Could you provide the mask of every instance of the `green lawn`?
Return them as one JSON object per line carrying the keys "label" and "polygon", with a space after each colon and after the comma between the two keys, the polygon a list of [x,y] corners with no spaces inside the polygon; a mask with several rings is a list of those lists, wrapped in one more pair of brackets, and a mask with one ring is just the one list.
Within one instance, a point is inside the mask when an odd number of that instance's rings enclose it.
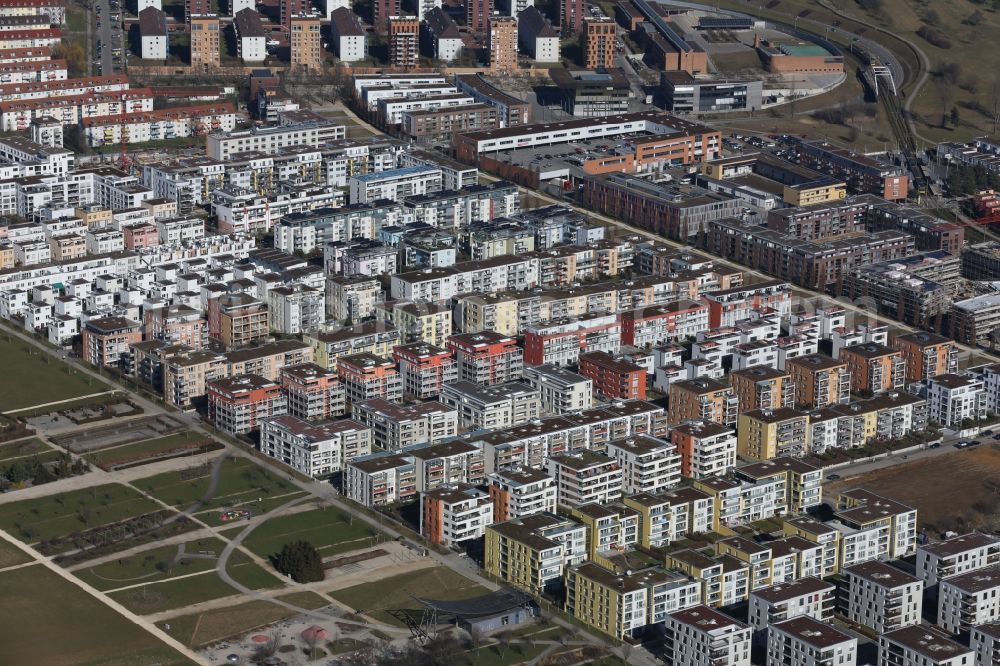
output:
{"label": "green lawn", "polygon": [[[227,607],[175,617],[157,624],[167,633],[183,643],[194,648],[244,634],[254,630],[294,616],[295,612],[265,601],[252,601]],[[313,610],[330,604],[327,600],[312,592],[297,592],[277,597],[282,600],[300,607]]]}
{"label": "green lawn", "polygon": [[[141,586],[136,588],[109,593],[110,597],[120,602],[127,608],[138,614],[151,614],[184,607],[228,596],[240,594],[237,590],[222,581],[213,571],[185,578],[173,579]],[[252,589],[270,589],[282,587],[284,582],[255,563],[245,562],[228,566],[229,573],[236,581]]]}
{"label": "green lawn", "polygon": [[155,511],[161,507],[128,486],[115,483],[29,500],[0,505],[0,527],[19,539],[32,543],[60,537]]}
{"label": "green lawn", "polygon": [[[324,507],[303,512],[273,517],[258,527],[244,540],[243,545],[261,557],[267,557],[278,552],[287,543],[298,540],[304,540],[313,544],[324,557],[369,546],[375,530],[362,520],[356,518],[351,525],[347,515],[333,507]],[[241,530],[235,529],[224,533],[230,538]]]}
{"label": "green lawn", "polygon": [[416,605],[412,597],[425,597],[440,600],[454,600],[471,598],[488,592],[485,588],[453,571],[442,566],[407,573],[387,578],[377,582],[363,584],[331,592],[330,596],[354,609],[360,609],[374,619],[398,626],[406,625],[387,612],[388,610],[415,609]]}
{"label": "green lawn", "polygon": [[[142,583],[158,582],[185,575],[215,569],[217,559],[206,557],[189,557],[173,565],[179,545],[169,545],[149,550],[91,567],[79,569],[72,573],[99,590],[110,590]],[[216,538],[206,538],[185,542],[185,554],[198,555],[205,553],[220,554],[225,546],[225,542]],[[249,559],[238,551],[231,556],[230,563],[245,562]]]}
{"label": "green lawn", "polygon": [[[241,505],[258,499],[295,492],[298,488],[272,474],[253,461],[243,458],[229,458],[224,463],[214,497],[203,508],[224,508]],[[204,496],[208,488],[210,479],[208,475],[193,480],[182,480],[180,472],[169,472],[132,482],[135,486],[166,503],[172,506],[185,507],[192,505]]]}
{"label": "green lawn", "polygon": [[149,633],[40,564],[0,573],[0,617],[4,617],[4,662],[11,664],[141,666],[189,664],[193,663]]}
{"label": "green lawn", "polygon": [[4,568],[29,562],[32,558],[16,546],[3,539],[0,539],[0,568]]}
{"label": "green lawn", "polygon": [[188,443],[206,439],[205,436],[191,431],[187,431],[158,438],[142,441],[102,450],[86,455],[85,458],[92,463],[98,465],[105,461],[118,461],[140,456],[144,454],[152,454],[169,451],[183,446]]}
{"label": "green lawn", "polygon": [[39,438],[32,438],[7,444],[0,445],[0,462],[4,462],[15,458],[27,456],[35,454],[54,451],[51,447]]}
{"label": "green lawn", "polygon": [[0,332],[0,367],[4,367],[4,381],[0,383],[0,411],[15,410],[45,403],[75,398],[108,390],[107,385],[80,372],[33,346],[14,338],[10,333]]}
{"label": "green lawn", "polygon": [[[303,497],[308,494],[304,491],[298,491],[261,499],[258,503],[255,498],[249,499],[245,502],[232,502],[226,507],[250,509],[253,515],[259,515],[267,513],[297,497]],[[208,525],[224,525],[230,522],[221,520],[223,513],[217,508],[204,511],[193,514]]]}

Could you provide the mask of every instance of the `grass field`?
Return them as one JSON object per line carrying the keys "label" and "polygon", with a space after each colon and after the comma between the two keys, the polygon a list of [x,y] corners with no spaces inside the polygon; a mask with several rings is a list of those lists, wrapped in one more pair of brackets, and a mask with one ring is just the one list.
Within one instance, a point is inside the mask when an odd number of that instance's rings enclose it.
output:
{"label": "grass field", "polygon": [[162,508],[151,500],[142,496],[133,489],[121,484],[108,484],[46,497],[0,505],[0,527],[16,537],[29,543],[65,536],[94,527],[113,523]]}
{"label": "grass field", "polygon": [[[895,465],[858,476],[854,476],[826,484],[824,488],[824,500],[835,503],[838,492],[851,488],[864,487],[918,509],[918,526],[939,534],[950,530],[962,533],[976,529],[991,532],[1000,527],[1000,446],[992,444]],[[940,474],[943,469],[949,470],[947,474]]]}
{"label": "grass field", "polygon": [[[369,537],[375,535],[375,530],[362,520],[355,520],[350,525],[347,515],[332,506],[297,513],[273,517],[258,527],[244,540],[243,545],[256,554],[265,558],[276,553],[287,543],[298,540],[304,540],[313,544],[324,557],[365,547],[370,544]],[[224,533],[230,537],[239,530]]]}
{"label": "grass field", "polygon": [[98,465],[105,461],[111,461],[122,460],[147,454],[154,454],[168,451],[183,446],[188,443],[206,439],[204,436],[192,431],[187,431],[166,436],[102,450],[86,455],[85,458],[92,463]]}
{"label": "grass field", "polygon": [[[272,474],[256,463],[243,458],[229,458],[224,462],[214,497],[204,505],[204,509],[236,506],[262,498],[298,491],[296,487]],[[192,505],[204,496],[211,480],[208,475],[193,480],[182,480],[180,472],[169,472],[132,482],[135,486],[166,503],[172,506],[185,507]]]}
{"label": "grass field", "polygon": [[[217,641],[244,634],[259,628],[284,620],[295,615],[292,610],[264,601],[249,602],[193,614],[178,616],[157,624],[166,632],[186,645],[197,648]],[[329,605],[327,600],[312,592],[298,592],[277,597],[294,605],[312,610]]]}
{"label": "grass field", "polygon": [[4,568],[29,562],[32,558],[17,547],[5,540],[0,539],[0,568]]}
{"label": "grass field", "polygon": [[[173,565],[178,549],[178,545],[171,545],[152,549],[95,566],[76,570],[73,574],[100,590],[111,590],[140,583],[153,583],[198,572],[214,569],[216,565],[216,559],[211,557],[189,557]],[[216,537],[189,541],[185,543],[185,554],[198,555],[205,553],[220,554],[226,543]],[[248,559],[237,551],[230,560],[231,563],[244,562]]]}
{"label": "grass field", "polygon": [[15,458],[53,451],[53,449],[39,438],[33,438],[6,444],[0,446],[0,462],[5,462]]}
{"label": "grass field", "polygon": [[[298,497],[303,497],[308,494],[304,491],[297,491],[262,499],[259,503],[256,498],[242,502],[236,502],[225,505],[229,507],[250,509],[253,515],[261,515],[267,513],[284,504]],[[195,514],[200,520],[210,525],[224,525],[228,522],[222,520],[222,513],[217,507],[206,511],[201,511]]]}
{"label": "grass field", "polygon": [[531,661],[542,653],[549,646],[544,644],[528,646],[522,643],[512,642],[504,651],[497,645],[486,646],[467,652],[469,659],[470,666],[510,666]]}
{"label": "grass field", "polygon": [[416,604],[411,597],[426,597],[441,600],[453,600],[466,599],[487,593],[486,589],[446,567],[435,567],[390,577],[374,583],[368,583],[331,592],[330,596],[354,609],[361,609],[368,615],[379,621],[399,626],[406,626],[401,622],[386,611],[397,609],[414,609]]}
{"label": "grass field", "polygon": [[[214,571],[182,578],[168,580],[139,587],[109,593],[110,597],[118,601],[128,609],[139,614],[151,614],[179,608],[240,593],[220,579]],[[227,569],[234,580],[252,589],[269,589],[278,588],[283,585],[282,581],[255,563],[245,562],[239,564],[230,564]]]}
{"label": "grass field", "polygon": [[0,614],[4,619],[4,662],[14,664],[45,664],[51,666],[69,666],[86,664],[108,666],[141,666],[187,664],[191,662],[155,637],[40,564],[0,573],[0,588],[5,591],[0,597]]}
{"label": "grass field", "polygon": [[40,404],[74,398],[107,390],[108,386],[74,369],[33,346],[18,340],[8,333],[0,332],[0,367],[4,367],[4,381],[0,383],[0,412],[30,407]]}

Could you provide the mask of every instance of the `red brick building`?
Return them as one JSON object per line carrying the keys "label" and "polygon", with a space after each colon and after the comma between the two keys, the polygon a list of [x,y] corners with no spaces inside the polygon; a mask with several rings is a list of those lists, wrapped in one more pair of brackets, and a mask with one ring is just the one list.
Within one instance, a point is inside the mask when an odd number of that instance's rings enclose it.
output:
{"label": "red brick building", "polygon": [[646,396],[647,373],[645,368],[629,361],[618,359],[604,352],[591,352],[581,354],[579,358],[580,374],[593,379],[593,391],[607,399],[644,400]]}

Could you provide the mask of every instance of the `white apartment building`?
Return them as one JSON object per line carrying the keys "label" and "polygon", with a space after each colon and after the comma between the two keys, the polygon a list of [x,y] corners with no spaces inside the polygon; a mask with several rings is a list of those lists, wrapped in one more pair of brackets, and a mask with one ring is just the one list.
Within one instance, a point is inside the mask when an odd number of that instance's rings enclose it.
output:
{"label": "white apartment building", "polygon": [[671,666],[704,666],[708,664],[724,664],[728,666],[750,666],[751,631],[748,626],[707,606],[701,605],[671,613],[666,618],[665,624],[666,642],[666,655]]}
{"label": "white apartment building", "polygon": [[403,115],[407,112],[452,109],[458,109],[475,104],[472,97],[458,93],[439,95],[417,96],[400,99],[383,99],[378,102],[378,113],[379,121],[387,127],[401,124]]}
{"label": "white apartment building", "polygon": [[974,653],[976,666],[989,666],[1000,662],[1000,623],[989,623],[972,627],[970,634],[970,647]]}
{"label": "white apartment building", "polygon": [[367,456],[363,456],[347,463],[343,492],[352,500],[370,508],[414,500],[418,497],[416,478],[416,466],[414,458],[398,453],[377,453]]}
{"label": "white apartment building", "polygon": [[702,420],[686,422],[676,426],[671,431],[670,437],[681,457],[683,476],[695,479],[702,479],[726,475],[736,465],[737,438],[735,430],[715,422]]}
{"label": "white apartment building", "polygon": [[609,442],[607,446],[607,455],[615,459],[621,468],[623,476],[623,492],[628,495],[639,493],[655,494],[677,486],[681,479],[681,458],[674,445],[665,440],[645,435]]}
{"label": "white apartment building", "polygon": [[540,418],[541,406],[538,391],[523,382],[513,382],[484,386],[463,379],[442,385],[439,400],[458,412],[460,422],[463,427],[469,430],[487,429],[492,430],[512,427]]}
{"label": "white apartment building", "polygon": [[782,515],[788,512],[786,485],[784,477],[775,476],[754,482],[742,481],[718,477],[709,477],[695,482],[695,487],[711,494],[717,498],[718,515],[717,519],[720,524],[729,527],[735,527],[759,520]]}
{"label": "white apartment building", "polygon": [[493,504],[487,494],[478,488],[467,486],[445,486],[421,493],[420,533],[432,543],[450,547],[469,540],[484,537],[487,526],[493,523]]}
{"label": "white apartment building", "polygon": [[354,458],[370,454],[373,438],[371,429],[354,420],[340,420],[320,425],[315,425],[291,415],[284,415],[261,420],[260,451],[301,473],[314,478],[320,478],[342,471],[346,463]]}
{"label": "white apartment building", "polygon": [[366,42],[366,36],[364,30],[360,27],[354,14],[350,7],[338,7],[332,11],[330,15],[331,23],[330,27],[334,50],[339,59],[349,63],[364,59],[367,55]]}
{"label": "white apartment building", "polygon": [[404,406],[378,398],[353,404],[353,418],[373,429],[375,442],[384,450],[396,450],[419,444],[436,443],[444,439],[456,436],[458,431],[458,416],[455,410],[437,401]]}
{"label": "white apartment building", "polygon": [[907,556],[916,552],[916,534],[917,512],[912,507],[880,496],[867,490],[859,488],[842,493],[838,499],[836,518],[827,523],[841,532],[841,547],[840,560],[841,566],[848,566],[871,559],[895,559]]}
{"label": "white apartment building", "polygon": [[866,626],[879,633],[919,624],[921,620],[923,589],[923,581],[882,561],[873,560],[841,569],[844,580],[844,593],[841,599],[841,612],[851,621]]}
{"label": "white apartment building", "polygon": [[284,335],[294,335],[318,330],[320,326],[325,320],[325,296],[323,291],[307,287],[301,284],[296,283],[291,285],[272,288],[267,292],[267,299],[271,330]]}
{"label": "white apartment building", "polygon": [[947,427],[959,426],[966,419],[980,420],[985,418],[987,413],[987,397],[983,382],[973,377],[955,374],[942,374],[926,380],[925,396],[928,404],[928,418]]}
{"label": "white apartment building", "polygon": [[836,603],[836,587],[832,584],[814,577],[804,577],[799,579],[763,588],[750,592],[748,618],[749,623],[755,632],[764,632],[769,625],[802,616],[806,616],[828,623],[832,618]]}
{"label": "white apartment building", "polygon": [[850,636],[831,625],[808,616],[800,616],[771,626],[768,631],[766,666],[854,666],[857,662],[857,638]]}
{"label": "white apartment building", "polygon": [[542,411],[547,414],[563,414],[593,408],[593,379],[554,364],[545,364],[534,366],[525,366],[523,373],[524,381],[538,390]]}
{"label": "white apartment building", "polygon": [[944,579],[978,569],[1000,565],[1000,539],[994,536],[973,532],[935,543],[925,544],[917,548],[916,559],[916,575],[924,580],[925,587],[932,588]]}
{"label": "white apartment building", "polygon": [[494,520],[500,521],[521,519],[526,516],[542,513],[556,513],[557,493],[554,479],[543,471],[525,468],[494,472],[488,476],[488,490],[494,504]]}
{"label": "white apartment building", "polygon": [[879,653],[878,666],[976,666],[973,651],[955,641],[945,633],[933,627],[921,626],[909,626],[882,634],[879,638]]}
{"label": "white apartment building", "polygon": [[950,633],[956,634],[968,631],[974,625],[989,623],[1000,620],[1000,567],[994,566],[964,573],[943,580],[939,583],[938,602],[938,626]]}
{"label": "white apartment building", "polygon": [[353,176],[348,180],[350,204],[367,203],[379,200],[399,201],[408,196],[435,192],[443,189],[443,178],[441,169],[424,166],[414,166],[375,173],[371,173]]}
{"label": "white apartment building", "polygon": [[547,459],[547,470],[555,481],[558,493],[557,500],[560,505],[573,507],[593,502],[604,504],[618,500],[622,493],[623,476],[621,468],[617,462],[607,456],[589,451],[579,453],[553,456]]}
{"label": "white apartment building", "polygon": [[238,153],[253,151],[264,153],[272,153],[283,147],[304,145],[316,147],[326,142],[346,138],[346,126],[324,121],[310,121],[276,127],[258,128],[237,132],[221,132],[209,134],[206,139],[206,156],[216,160],[226,160]]}

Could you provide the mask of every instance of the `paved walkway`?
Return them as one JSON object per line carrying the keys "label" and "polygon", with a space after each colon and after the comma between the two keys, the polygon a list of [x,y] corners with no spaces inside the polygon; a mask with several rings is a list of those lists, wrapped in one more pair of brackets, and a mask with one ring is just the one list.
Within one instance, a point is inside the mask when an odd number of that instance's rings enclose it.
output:
{"label": "paved walkway", "polygon": [[98,397],[119,392],[116,390],[109,390],[102,392],[78,396],[57,401],[48,402],[26,407],[6,411],[5,414],[17,414],[21,412],[58,405],[75,401]]}

